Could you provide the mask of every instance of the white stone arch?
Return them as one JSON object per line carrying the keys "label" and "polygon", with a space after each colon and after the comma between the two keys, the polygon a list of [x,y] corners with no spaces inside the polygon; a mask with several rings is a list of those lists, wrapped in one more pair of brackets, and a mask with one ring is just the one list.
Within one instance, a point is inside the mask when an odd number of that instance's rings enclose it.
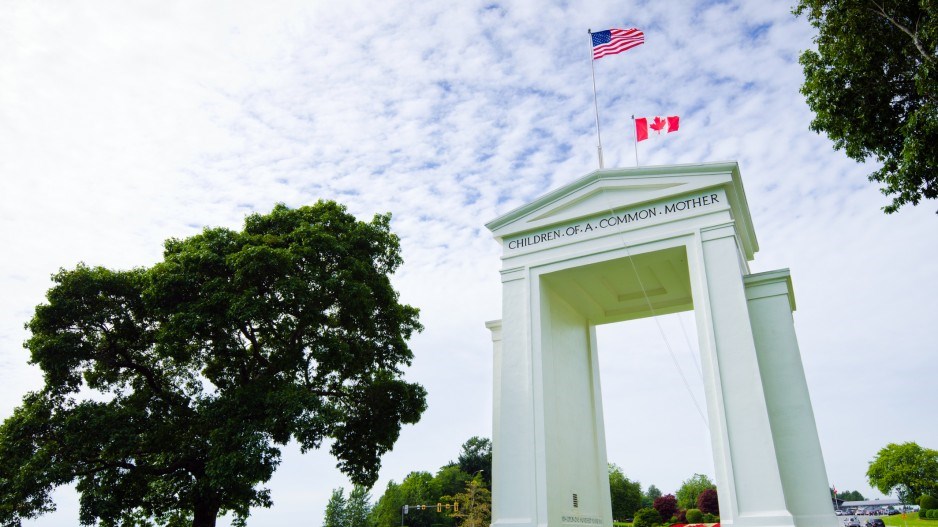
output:
{"label": "white stone arch", "polygon": [[493,476],[493,526],[510,527],[612,526],[595,325],[693,309],[696,318],[716,480],[721,506],[721,525],[749,527],[837,527],[793,323],[794,297],[788,270],[751,274],[748,265],[758,248],[737,164],[721,163],[596,171],[486,224],[503,247],[503,319],[487,323],[494,340]]}

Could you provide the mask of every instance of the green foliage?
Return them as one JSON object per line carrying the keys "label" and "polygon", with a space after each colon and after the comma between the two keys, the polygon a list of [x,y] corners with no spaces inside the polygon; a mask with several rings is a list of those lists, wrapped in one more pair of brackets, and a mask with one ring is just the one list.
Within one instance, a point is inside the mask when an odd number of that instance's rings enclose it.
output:
{"label": "green foliage", "polygon": [[652,508],[654,501],[662,496],[662,492],[653,484],[648,487],[648,489],[643,493],[642,497],[641,508]]}
{"label": "green foliage", "polygon": [[451,496],[463,491],[471,478],[471,476],[462,470],[458,465],[452,464],[441,467],[435,476],[433,482],[436,496],[450,495]]}
{"label": "green foliage", "polygon": [[714,514],[708,513],[704,513],[703,516],[703,520],[702,518],[703,523],[714,523],[719,522],[719,516]]}
{"label": "green foliage", "polygon": [[930,509],[925,511],[925,518],[930,519],[935,519],[936,517],[936,513],[938,513],[938,510],[934,509]]}
{"label": "green foliage", "polygon": [[918,512],[918,517],[921,519],[926,519],[928,510],[920,508]]}
{"label": "green foliage", "polygon": [[280,461],[280,445],[296,440],[303,450],[316,449],[328,438],[339,468],[354,482],[369,485],[377,478],[381,456],[393,446],[404,423],[416,423],[425,408],[425,389],[402,379],[402,366],[411,364],[412,354],[405,341],[420,328],[415,307],[400,304],[388,277],[401,263],[399,240],[390,230],[390,216],[378,215],[369,223],[358,221],[339,204],[324,201],[294,210],[279,204],[269,215],[249,215],[241,232],[216,227],[186,239],[166,241],[163,261],[149,268],[120,271],[82,265],[54,275],[54,285],[28,325],[30,360],[44,371],[43,389],[26,395],[21,406],[0,427],[0,524],[12,524],[54,509],[50,494],[55,487],[75,481],[80,497],[81,524],[139,524],[142,517],[166,524],[214,525],[216,516],[229,510],[243,524],[251,507],[272,505],[269,491],[259,486],[269,480]]}
{"label": "green foliage", "polygon": [[919,497],[918,504],[921,509],[938,509],[938,499],[931,495],[926,494]]}
{"label": "green foliage", "polygon": [[469,481],[464,491],[451,497],[445,495],[442,499],[447,502],[459,502],[459,511],[452,510],[447,513],[454,520],[457,527],[488,527],[491,523],[491,493],[485,486],[481,477],[475,477]]}
{"label": "green foliage", "polygon": [[863,501],[867,499],[858,491],[854,490],[852,491],[840,492],[836,494],[836,497],[842,500],[847,501]]}
{"label": "green foliage", "polygon": [[898,444],[891,443],[879,451],[867,469],[867,477],[870,484],[884,494],[888,494],[895,490],[903,503],[911,503],[915,496],[938,494],[938,451],[921,447],[913,442]]}
{"label": "green foliage", "polygon": [[346,517],[346,501],[343,488],[334,489],[326,506],[323,523],[323,527],[346,527],[347,518]]}
{"label": "green foliage", "polygon": [[653,508],[642,508],[636,512],[633,522],[633,527],[653,527],[662,523],[661,516],[658,511]]}
{"label": "green foliage", "polygon": [[687,509],[685,517],[688,523],[701,523],[703,520],[703,514],[700,510],[695,508],[690,508],[692,509]]}
{"label": "green foliage", "polygon": [[716,487],[712,481],[705,475],[695,473],[692,477],[682,483],[682,485],[675,494],[678,506],[682,508],[688,509],[697,507],[697,499],[701,492],[706,489],[715,489]]}
{"label": "green foliage", "polygon": [[342,527],[370,527],[371,497],[367,488],[355,485],[346,503],[345,514],[346,524]]}
{"label": "green foliage", "polygon": [[631,481],[624,475],[619,467],[613,464],[609,464],[609,478],[610,492],[612,507],[612,514],[613,518],[624,519],[633,517],[636,511],[641,507],[642,495],[640,483]]}
{"label": "green foliage", "polygon": [[[427,510],[412,510],[405,516],[404,521],[408,527],[452,527],[459,522],[480,520],[486,506],[490,512],[490,493],[485,497],[488,492],[485,475],[491,471],[491,443],[489,439],[473,437],[463,444],[459,457],[459,463],[451,462],[440,468],[434,477],[425,472],[414,472],[408,475],[400,485],[391,481],[371,512],[370,523],[371,527],[396,527],[402,525],[401,508],[405,505],[428,505]],[[436,503],[451,504],[461,496],[465,496],[474,507],[477,499],[489,500],[483,508],[471,513],[465,509],[455,516],[452,509],[445,509],[440,513],[436,512]],[[467,473],[460,467],[475,468],[480,462],[488,468],[477,469],[472,473]]]}
{"label": "green foliage", "polygon": [[402,508],[406,503],[400,489],[400,485],[391,480],[388,484],[385,490],[371,511],[370,524],[379,527],[385,527],[400,526],[402,523]]}
{"label": "green foliage", "polygon": [[815,116],[811,124],[812,131],[827,133],[837,149],[843,149],[850,158],[859,161],[874,159],[883,166],[869,176],[871,180],[882,184],[881,191],[894,199],[884,210],[889,214],[904,205],[938,197],[938,4],[932,1],[869,2],[864,0],[800,0],[793,13],[805,16],[817,30],[817,51],[807,50],[799,57],[806,77],[801,90]]}
{"label": "green foliage", "polygon": [[491,441],[487,438],[483,438],[475,436],[468,440],[463,445],[457,461],[460,469],[467,474],[473,475],[480,473],[486,486],[491,484],[492,462],[492,448]]}

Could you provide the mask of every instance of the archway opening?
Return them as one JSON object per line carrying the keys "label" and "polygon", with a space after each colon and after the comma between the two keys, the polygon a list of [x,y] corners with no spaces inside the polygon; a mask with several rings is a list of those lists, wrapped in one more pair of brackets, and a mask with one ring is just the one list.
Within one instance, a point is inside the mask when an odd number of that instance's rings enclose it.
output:
{"label": "archway opening", "polygon": [[[643,492],[653,483],[663,494],[674,493],[683,481],[700,472],[715,481],[705,396],[686,246],[682,245],[646,252],[634,247],[628,257],[603,260],[542,275],[545,327],[551,328],[542,337],[551,383],[559,385],[562,379],[586,375],[585,365],[576,358],[589,344],[576,335],[581,320],[595,327],[596,342],[592,344],[598,364],[607,460],[619,466],[630,480],[641,482]],[[585,427],[589,418],[574,411],[589,399],[582,386],[579,395],[569,389],[555,404],[558,425]],[[583,451],[587,443],[578,435],[563,444],[564,451]]]}
{"label": "archway opening", "polygon": [[704,474],[714,481],[713,457],[707,421],[707,412],[693,312],[685,312],[601,325],[596,328],[607,457],[610,463],[618,465],[630,480],[640,482],[643,493],[653,484],[664,494],[676,492],[683,482],[697,473]]}

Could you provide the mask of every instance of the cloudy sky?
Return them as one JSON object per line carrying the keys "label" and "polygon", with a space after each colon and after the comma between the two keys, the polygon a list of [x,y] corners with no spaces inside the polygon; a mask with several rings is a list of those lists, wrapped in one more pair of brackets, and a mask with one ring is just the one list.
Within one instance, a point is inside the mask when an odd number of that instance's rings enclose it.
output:
{"label": "cloudy sky", "polygon": [[[607,168],[635,166],[630,116],[680,115],[681,130],[638,146],[642,165],[738,160],[761,246],[751,270],[791,269],[797,300],[796,324],[830,482],[875,497],[864,478],[867,462],[888,442],[914,441],[938,449],[935,322],[938,288],[933,272],[938,250],[938,203],[928,202],[886,217],[879,209],[888,201],[865,178],[871,170],[834,151],[829,140],[808,130],[811,114],[798,90],[802,79],[796,57],[812,44],[812,29],[783,2],[595,1],[326,2],[11,2],[0,8],[0,418],[8,416],[26,391],[40,386],[40,372],[27,364],[24,324],[49,287],[51,273],[83,262],[115,268],[149,266],[160,259],[163,239],[193,235],[206,226],[240,227],[245,214],[268,211],[279,201],[295,207],[325,198],[341,201],[362,220],[390,210],[406,261],[394,279],[404,301],[421,308],[426,330],[412,341],[416,357],[408,376],[429,390],[429,409],[420,423],[407,428],[385,461],[374,494],[412,470],[434,471],[452,458],[470,435],[489,436],[491,428],[491,341],[483,322],[500,317],[500,249],[482,224],[598,168],[587,28],[636,27],[646,31],[646,45],[594,63]],[[687,313],[663,318],[602,329],[600,349],[610,459],[630,477],[671,492],[696,471],[713,475],[701,393],[693,318]],[[348,484],[325,450],[304,455],[290,447],[270,484],[274,508],[254,511],[251,525],[319,525],[331,489]],[[56,493],[59,510],[28,525],[69,526],[77,523],[77,497],[68,487]]]}

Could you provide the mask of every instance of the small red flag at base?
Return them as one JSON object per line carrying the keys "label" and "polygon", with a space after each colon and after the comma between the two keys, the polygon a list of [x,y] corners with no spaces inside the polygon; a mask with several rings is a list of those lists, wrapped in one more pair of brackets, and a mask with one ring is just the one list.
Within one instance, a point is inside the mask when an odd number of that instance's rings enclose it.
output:
{"label": "small red flag at base", "polygon": [[667,116],[664,120],[659,116],[655,116],[649,124],[648,118],[635,118],[636,136],[636,143],[648,139],[650,130],[656,132],[659,136],[662,131],[669,133],[676,132],[679,128],[679,116]]}

